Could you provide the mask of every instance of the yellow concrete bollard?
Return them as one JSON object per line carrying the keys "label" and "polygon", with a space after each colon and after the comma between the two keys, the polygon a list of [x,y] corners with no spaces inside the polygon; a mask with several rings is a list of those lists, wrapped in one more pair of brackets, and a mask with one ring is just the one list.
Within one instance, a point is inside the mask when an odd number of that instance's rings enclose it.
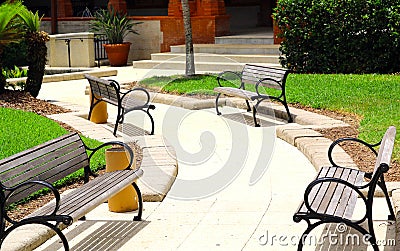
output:
{"label": "yellow concrete bollard", "polygon": [[[133,186],[129,186],[108,200],[109,211],[114,212],[126,212],[133,211],[138,209],[138,197],[136,191]],[[127,154],[122,146],[117,148],[113,148],[107,149],[105,154],[106,164],[106,172],[110,172],[118,170],[123,170],[128,166],[129,162]],[[134,163],[131,168],[135,168],[135,158]]]}
{"label": "yellow concrete bollard", "polygon": [[[107,123],[108,116],[107,109],[107,103],[103,101],[101,101],[92,109],[91,118],[90,116],[90,121],[96,123],[96,124]],[[92,93],[93,92],[89,91],[89,102],[91,102],[92,98]],[[95,95],[96,98],[99,98],[97,97],[99,96]]]}

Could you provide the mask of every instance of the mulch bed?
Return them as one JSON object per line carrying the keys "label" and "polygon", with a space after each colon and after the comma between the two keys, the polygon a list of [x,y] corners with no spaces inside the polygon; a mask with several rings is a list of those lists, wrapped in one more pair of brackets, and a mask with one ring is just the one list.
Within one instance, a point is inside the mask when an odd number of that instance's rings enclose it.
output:
{"label": "mulch bed", "polygon": [[[69,110],[39,99],[33,97],[27,93],[20,91],[13,91],[7,90],[4,94],[0,95],[0,107],[4,107],[34,112],[40,115],[46,115],[69,112]],[[320,133],[332,140],[343,137],[357,137],[358,135],[359,118],[352,114],[341,113],[304,107],[299,105],[291,105],[294,107],[306,110],[341,120],[349,124],[349,127],[342,127],[319,130]],[[374,163],[375,157],[371,154],[369,150],[357,144],[355,145],[342,145],[343,149],[350,155],[361,170],[368,171],[372,170],[371,163]],[[12,218],[19,219],[32,212],[48,201],[52,199],[52,195],[46,195],[19,206],[16,209],[9,212]],[[400,163],[394,162],[389,172],[386,176],[386,180],[391,181],[400,181]],[[73,188],[81,186],[84,181],[80,181],[60,189],[60,192]],[[70,131],[76,131],[75,129],[63,123],[56,121],[63,127]],[[136,148],[135,152],[141,151],[136,146]]]}

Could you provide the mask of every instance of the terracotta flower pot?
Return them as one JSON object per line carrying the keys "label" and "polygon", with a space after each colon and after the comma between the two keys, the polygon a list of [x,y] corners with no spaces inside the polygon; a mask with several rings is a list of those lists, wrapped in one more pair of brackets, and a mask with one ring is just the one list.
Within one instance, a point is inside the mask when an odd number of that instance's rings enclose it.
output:
{"label": "terracotta flower pot", "polygon": [[127,65],[127,62],[131,43],[129,42],[125,42],[121,44],[104,44],[105,49],[111,66],[123,66]]}

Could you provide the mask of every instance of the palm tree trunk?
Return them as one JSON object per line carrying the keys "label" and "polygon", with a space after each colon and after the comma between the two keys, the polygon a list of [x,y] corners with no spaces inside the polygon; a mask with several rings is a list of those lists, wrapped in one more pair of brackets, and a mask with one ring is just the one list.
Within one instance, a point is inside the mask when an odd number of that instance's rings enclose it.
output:
{"label": "palm tree trunk", "polygon": [[37,97],[41,88],[42,83],[45,69],[47,50],[46,43],[49,39],[48,33],[44,32],[33,32],[27,34],[28,53],[27,58],[28,56],[28,74],[26,82],[26,91],[30,93],[33,97]]}
{"label": "palm tree trunk", "polygon": [[188,0],[181,0],[183,15],[184,27],[185,35],[186,57],[186,66],[185,75],[187,76],[191,76],[195,75],[194,51],[193,45],[192,34],[191,20],[190,13],[190,8],[188,2]]}

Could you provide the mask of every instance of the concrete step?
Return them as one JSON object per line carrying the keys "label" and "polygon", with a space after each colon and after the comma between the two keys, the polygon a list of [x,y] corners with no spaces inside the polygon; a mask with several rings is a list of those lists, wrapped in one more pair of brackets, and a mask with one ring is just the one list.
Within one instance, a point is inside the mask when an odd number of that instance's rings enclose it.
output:
{"label": "concrete step", "polygon": [[[169,61],[147,60],[142,60],[138,61],[132,61],[133,68],[148,69],[173,70],[185,70],[186,65],[184,61]],[[241,71],[245,63],[220,62],[195,62],[195,71],[212,72],[221,72],[226,70],[237,71]],[[267,64],[263,63],[262,65],[266,65],[278,67],[281,65],[277,64]]]}
{"label": "concrete step", "polygon": [[264,44],[270,45],[274,44],[273,34],[270,35],[258,36],[243,35],[235,36],[226,36],[216,37],[215,40],[215,44],[249,44],[253,45],[257,44],[259,45]]}
{"label": "concrete step", "polygon": [[[253,64],[266,63],[279,64],[279,55],[250,55],[228,54],[217,54],[199,53],[195,53],[195,62],[211,62],[234,63],[255,63]],[[186,61],[186,53],[170,53],[155,53],[151,55],[151,60],[162,61]]]}
{"label": "concrete step", "polygon": [[[269,54],[278,55],[280,54],[279,49],[279,45],[275,45],[273,44],[269,45],[247,44],[194,44],[194,52],[197,53],[221,54],[233,54],[256,55],[265,55]],[[185,53],[185,45],[178,45],[174,46],[171,46],[171,53]]]}

